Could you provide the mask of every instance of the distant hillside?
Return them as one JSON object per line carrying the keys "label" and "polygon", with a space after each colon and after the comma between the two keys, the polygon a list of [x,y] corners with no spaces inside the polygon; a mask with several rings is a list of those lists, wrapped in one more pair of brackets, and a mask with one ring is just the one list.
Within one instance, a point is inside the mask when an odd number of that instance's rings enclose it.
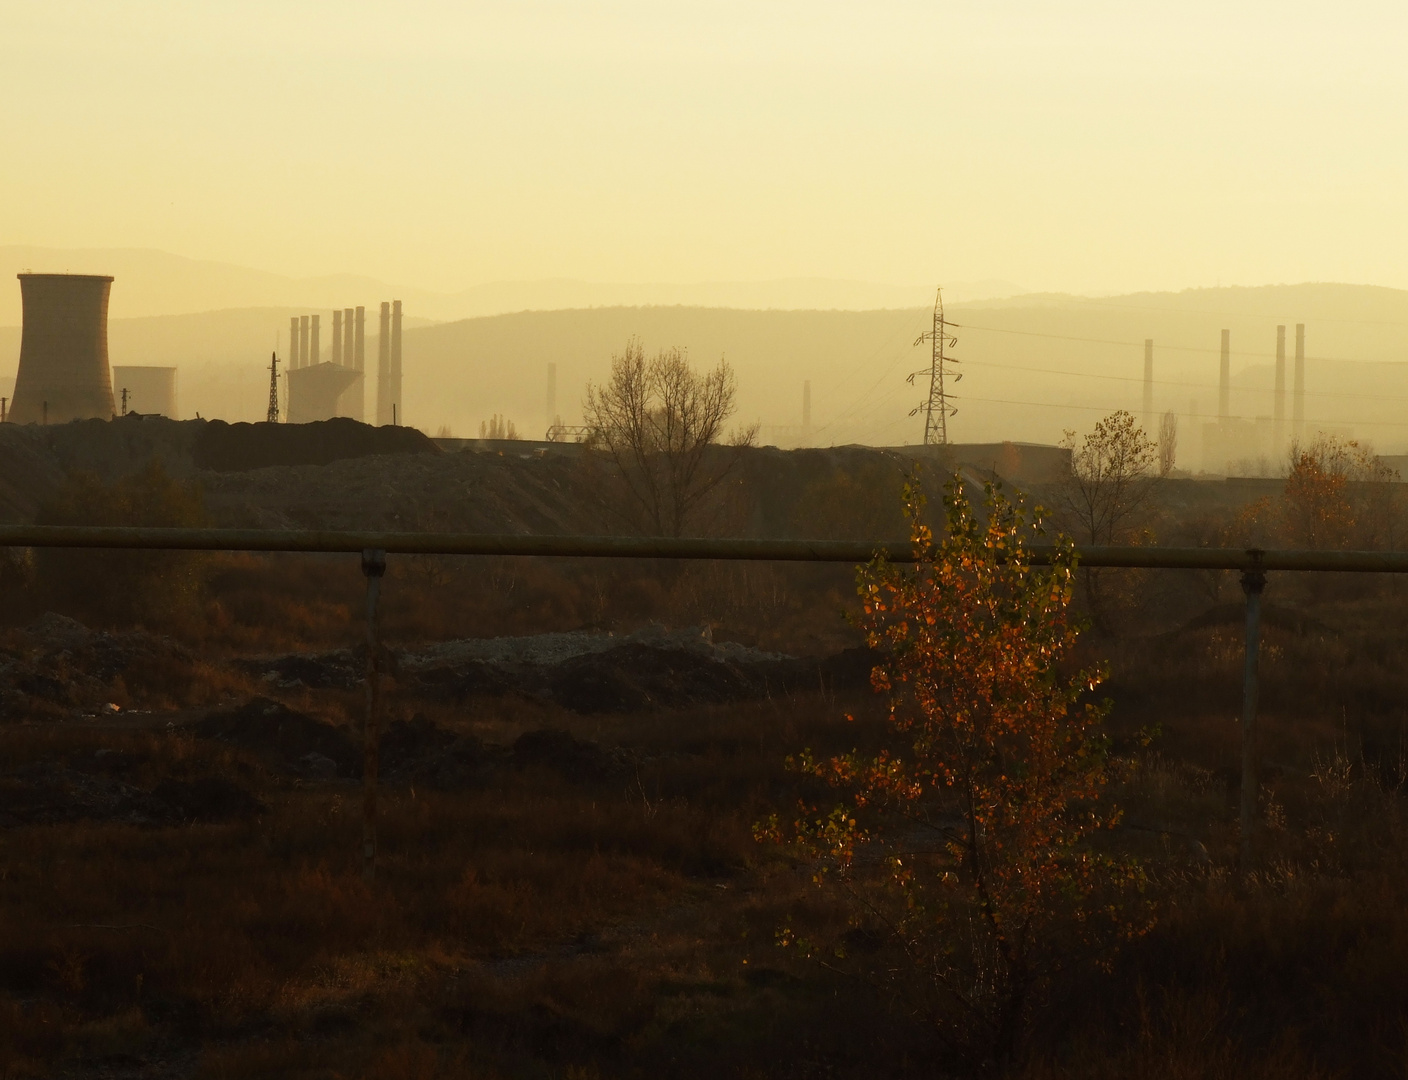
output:
{"label": "distant hillside", "polygon": [[[492,282],[453,292],[437,292],[350,274],[297,278],[214,261],[196,260],[148,249],[64,249],[0,245],[0,326],[18,325],[21,316],[20,295],[12,277],[21,271],[91,273],[114,275],[112,318],[138,318],[250,307],[296,307],[303,310],[322,310],[399,299],[419,318],[446,321],[517,311],[616,306],[679,305],[760,309],[830,309],[859,310],[902,307],[925,303],[932,297],[932,285],[905,286],[819,278],[799,278],[754,282],[635,283],[590,282],[570,279]],[[954,282],[949,289],[951,297],[971,300],[1015,295],[1023,290],[1009,281]]]}
{"label": "distant hillside", "polygon": [[416,304],[432,294],[411,290],[393,291],[393,286],[369,278],[346,275],[299,279],[219,262],[189,259],[164,252],[144,249],[57,249],[22,246],[0,246],[0,326],[17,326],[21,320],[21,297],[14,275],[23,271],[104,274],[115,276],[111,300],[111,316],[116,319],[174,315],[250,307],[294,307],[305,310],[373,304],[397,298]]}
{"label": "distant hillside", "polygon": [[[1307,414],[1311,427],[1326,426],[1370,438],[1383,453],[1408,451],[1408,292],[1362,286],[1312,285],[1230,288],[1094,299],[1043,296],[950,306],[962,382],[954,384],[959,412],[950,423],[954,440],[1055,442],[1066,428],[1083,430],[1114,408],[1141,409],[1143,340],[1155,339],[1155,411],[1173,410],[1182,418],[1182,463],[1196,466],[1201,443],[1198,427],[1216,410],[1219,331],[1232,332],[1233,415],[1270,415],[1276,324],[1288,325],[1288,368],[1297,321],[1307,324]],[[405,339],[405,412],[407,421],[433,434],[444,425],[457,435],[476,435],[481,421],[502,413],[526,436],[540,436],[547,424],[546,365],[557,364],[557,411],[567,423],[578,422],[584,384],[607,374],[610,357],[635,334],[650,351],[679,344],[704,366],[726,357],[739,375],[741,421],[761,421],[763,441],[792,446],[801,440],[802,382],[812,381],[812,442],[896,445],[917,441],[922,426],[907,413],[923,397],[926,375],[907,385],[905,376],[926,368],[928,353],[913,341],[931,325],[928,305],[881,311],[765,311],[692,307],[620,307],[507,314],[436,324],[408,317]],[[181,414],[236,420],[262,417],[267,396],[266,359],[292,308],[268,307],[150,319],[112,320],[110,337],[113,363],[177,364]],[[0,329],[0,379],[13,374],[20,332]]]}
{"label": "distant hillside", "polygon": [[[1220,329],[1232,331],[1233,415],[1270,415],[1276,324],[1288,325],[1288,393],[1296,322],[1307,323],[1307,416],[1309,423],[1350,429],[1387,451],[1408,445],[1408,292],[1363,287],[1306,285],[1260,289],[1220,289],[1090,300],[1059,298],[950,306],[962,382],[953,384],[959,410],[950,427],[956,440],[1057,442],[1066,428],[1083,430],[1113,408],[1142,409],[1143,340],[1155,340],[1155,408],[1183,416],[1185,463],[1194,464],[1201,445],[1196,429],[1216,411]],[[558,409],[569,422],[586,380],[604,375],[609,357],[634,333],[651,349],[679,344],[702,364],[724,355],[739,373],[741,417],[762,420],[765,439],[786,445],[800,439],[802,381],[812,382],[813,439],[821,443],[856,441],[893,445],[918,439],[921,427],[907,412],[923,398],[926,375],[909,386],[905,377],[926,367],[929,354],[912,343],[931,324],[929,308],[874,312],[752,312],[682,308],[647,308],[515,314],[423,328],[407,338],[408,359],[414,339],[415,384],[407,383],[407,411],[414,422],[450,425],[462,432],[493,412],[506,413],[528,432],[544,424],[546,363],[558,363]]]}

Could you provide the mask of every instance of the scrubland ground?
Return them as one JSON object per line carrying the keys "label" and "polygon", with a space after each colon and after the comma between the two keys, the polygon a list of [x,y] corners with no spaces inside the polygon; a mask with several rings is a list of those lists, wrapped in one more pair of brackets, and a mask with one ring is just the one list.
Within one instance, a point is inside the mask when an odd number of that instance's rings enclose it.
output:
{"label": "scrubland ground", "polygon": [[[825,907],[802,866],[751,837],[754,822],[807,793],[782,761],[804,745],[826,753],[874,744],[884,707],[865,687],[829,687],[702,705],[583,715],[531,694],[426,697],[410,681],[388,681],[387,720],[435,732],[438,746],[472,747],[472,765],[455,776],[391,767],[381,795],[378,879],[362,881],[360,781],[295,769],[277,735],[240,740],[204,716],[236,713],[245,701],[336,729],[355,742],[363,702],[357,688],[280,686],[226,663],[245,630],[194,664],[206,677],[125,678],[126,711],[108,716],[36,711],[0,727],[0,1076],[251,1077],[933,1076],[946,1073],[944,1045],[890,994],[777,947],[780,926],[844,933],[848,912]],[[1074,965],[1044,1010],[1014,1076],[1401,1076],[1408,1061],[1408,876],[1403,873],[1405,599],[1395,589],[1272,582],[1264,650],[1264,824],[1256,872],[1244,883],[1235,872],[1241,620],[1236,604],[1212,607],[1188,628],[1085,641],[1112,664],[1115,749],[1135,766],[1117,797],[1126,815],[1109,842],[1146,860],[1157,917],[1153,929],[1118,954],[1109,972]],[[824,632],[845,645],[844,574],[797,579],[779,574],[777,617],[755,621],[753,638],[775,649]],[[345,598],[315,571],[307,580],[334,596],[304,621],[315,644],[355,641],[356,569],[341,565]],[[533,596],[531,567],[515,583],[433,579],[421,588]],[[412,570],[388,584],[388,623],[414,597]],[[760,578],[698,593],[717,607]],[[263,599],[270,611],[300,595],[292,580]],[[487,598],[463,616],[487,626],[495,607]],[[229,610],[254,602],[227,584]],[[1144,748],[1134,734],[1153,724],[1160,734]]]}
{"label": "scrubland ground", "polygon": [[[853,598],[850,569],[393,558],[385,586],[386,692],[377,879],[362,880],[359,760],[362,581],[352,558],[227,557],[118,572],[108,556],[2,565],[11,597],[0,652],[0,1078],[25,1077],[887,1077],[973,1075],[899,989],[861,977],[883,950],[824,897],[789,851],[753,840],[756,821],[826,797],[783,763],[804,746],[820,755],[878,746],[885,704],[843,666],[819,664],[811,682],[762,654],[828,657],[859,644],[842,615]],[[1101,968],[1073,953],[1011,1062],[986,1072],[1024,1078],[1408,1076],[1408,876],[1403,855],[1408,788],[1408,590],[1382,579],[1272,577],[1265,596],[1260,823],[1252,873],[1237,870],[1242,607],[1232,575],[1127,575],[1105,581],[1108,633],[1084,637],[1082,662],[1109,661],[1113,753],[1129,767],[1113,797],[1125,815],[1101,842],[1143,859],[1154,922]],[[437,682],[405,661],[416,646],[449,639],[581,630],[627,632],[654,622],[697,627],[762,659],[709,668],[643,649],[545,676],[467,663]],[[818,940],[846,941],[853,964],[807,962],[777,943],[783,925]],[[108,633],[43,615],[50,608]]]}

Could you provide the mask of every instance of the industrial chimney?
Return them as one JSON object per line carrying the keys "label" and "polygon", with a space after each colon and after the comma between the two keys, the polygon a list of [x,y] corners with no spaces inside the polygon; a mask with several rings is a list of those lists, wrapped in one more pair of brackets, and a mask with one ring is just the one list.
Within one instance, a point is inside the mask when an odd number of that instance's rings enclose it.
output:
{"label": "industrial chimney", "polygon": [[376,415],[376,424],[381,427],[392,423],[390,380],[390,304],[382,301],[380,308],[378,351],[378,369]]}
{"label": "industrial chimney", "polygon": [[46,423],[91,418],[110,419],[114,413],[107,344],[107,310],[112,277],[62,274],[20,274],[23,314],[21,349],[13,402],[7,420],[16,423]]}
{"label": "industrial chimney", "polygon": [[1304,438],[1305,351],[1305,324],[1296,324],[1295,360],[1293,392],[1293,437],[1297,440]]}
{"label": "industrial chimney", "polygon": [[1273,451],[1275,455],[1281,454],[1284,448],[1286,371],[1285,326],[1280,324],[1277,328],[1274,403],[1274,444]]}
{"label": "industrial chimney", "polygon": [[286,358],[286,369],[296,369],[299,365],[300,320],[296,315],[290,318],[290,331],[288,347]]}
{"label": "industrial chimney", "polygon": [[333,316],[332,363],[343,366],[343,309],[334,309]]}
{"label": "industrial chimney", "polygon": [[404,411],[401,406],[402,396],[402,301],[393,301],[391,342],[390,375],[392,408],[392,423],[404,426],[405,422]]}
{"label": "industrial chimney", "polygon": [[300,326],[299,349],[297,357],[297,366],[301,368],[309,365],[310,317],[306,315],[300,317]]}
{"label": "industrial chimney", "polygon": [[802,403],[802,446],[810,446],[811,438],[811,380],[804,380]]}
{"label": "industrial chimney", "polygon": [[355,310],[355,340],[354,363],[355,369],[359,371],[365,371],[365,306],[357,306]]}
{"label": "industrial chimney", "polygon": [[316,365],[321,363],[320,342],[320,315],[314,314],[310,316],[311,322],[311,338],[308,352],[310,365]]}
{"label": "industrial chimney", "polygon": [[1150,432],[1153,418],[1153,339],[1146,339],[1144,345],[1143,405],[1143,426],[1146,433]]}
{"label": "industrial chimney", "polygon": [[551,429],[556,422],[557,408],[556,401],[557,379],[557,364],[549,362],[547,366],[546,411],[546,428]]}
{"label": "industrial chimney", "polygon": [[365,418],[364,332],[365,308],[360,307],[343,309],[344,333],[344,365],[359,373],[360,377],[348,393],[348,414],[354,419],[362,422]]}
{"label": "industrial chimney", "polygon": [[1230,416],[1230,330],[1224,328],[1221,332],[1221,352],[1219,382],[1218,420],[1222,423],[1227,422]]}

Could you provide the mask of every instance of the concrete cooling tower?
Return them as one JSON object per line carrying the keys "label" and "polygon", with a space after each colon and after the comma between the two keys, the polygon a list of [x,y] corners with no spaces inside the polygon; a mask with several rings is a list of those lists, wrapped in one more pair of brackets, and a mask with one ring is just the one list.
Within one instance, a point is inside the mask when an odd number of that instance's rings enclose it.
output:
{"label": "concrete cooling tower", "polygon": [[122,412],[123,390],[127,391],[125,412],[146,415],[158,415],[172,419],[176,419],[176,368],[157,366],[113,366],[112,371],[112,391],[118,411]]}
{"label": "concrete cooling tower", "polygon": [[18,275],[22,290],[23,323],[20,358],[14,396],[8,419],[15,423],[60,423],[75,419],[111,419],[114,409],[108,358],[107,313],[112,276],[22,273]]}

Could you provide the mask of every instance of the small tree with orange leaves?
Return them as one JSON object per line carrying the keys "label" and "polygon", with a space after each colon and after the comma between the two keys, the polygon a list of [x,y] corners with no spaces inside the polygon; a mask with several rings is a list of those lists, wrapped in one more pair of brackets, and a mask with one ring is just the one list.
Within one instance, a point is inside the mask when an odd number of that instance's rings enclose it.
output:
{"label": "small tree with orange leaves", "polygon": [[[790,831],[773,818],[761,831],[797,844],[814,862],[818,884],[838,887],[855,902],[854,917],[879,923],[890,950],[871,970],[887,970],[917,997],[909,998],[953,1043],[987,1059],[1006,1057],[1019,1045],[1030,1014],[1076,947],[1108,945],[1129,930],[1113,897],[1122,886],[1139,884],[1137,868],[1098,855],[1088,844],[1091,834],[1117,818],[1098,804],[1108,779],[1107,741],[1101,726],[1108,706],[1083,700],[1103,679],[1102,672],[1073,670],[1072,657],[1079,630],[1070,613],[1074,553],[1063,536],[1051,567],[1033,567],[1027,546],[1042,526],[989,484],[983,516],[976,515],[957,477],[946,489],[947,532],[937,541],[920,519],[922,496],[912,487],[905,491],[916,563],[904,568],[878,559],[860,570],[861,620],[871,646],[885,658],[873,669],[873,685],[889,697],[889,747],[873,757],[854,753],[821,761],[806,751],[791,763],[845,793],[846,800],[825,815],[808,805]],[[833,965],[845,953],[801,941],[788,931],[782,939]]]}
{"label": "small tree with orange leaves", "polygon": [[1307,444],[1292,444],[1283,508],[1285,538],[1290,545],[1313,548],[1394,547],[1398,537],[1401,508],[1396,485],[1397,473],[1382,462],[1368,445],[1323,433]]}

